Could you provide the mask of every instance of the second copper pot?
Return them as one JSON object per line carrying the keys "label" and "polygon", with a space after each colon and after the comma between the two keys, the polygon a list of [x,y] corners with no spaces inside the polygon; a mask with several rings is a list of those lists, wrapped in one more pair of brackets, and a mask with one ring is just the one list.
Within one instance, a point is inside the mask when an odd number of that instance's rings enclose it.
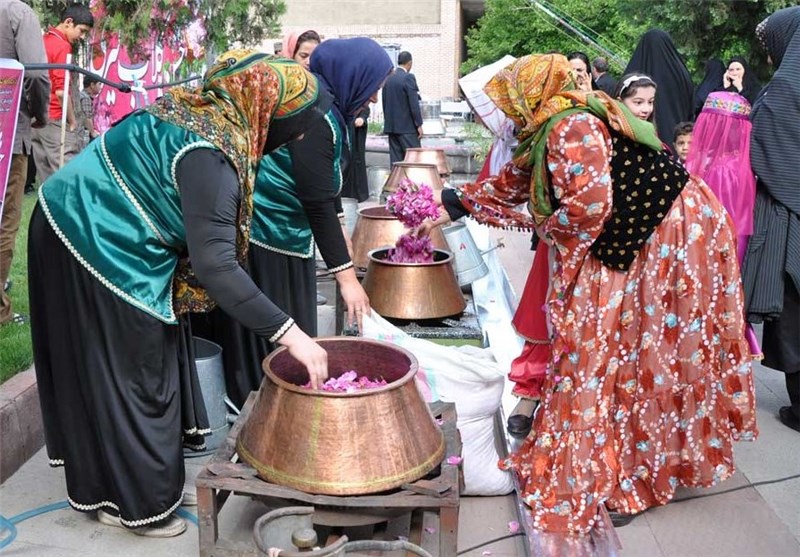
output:
{"label": "second copper pot", "polygon": [[372,250],[369,255],[369,264],[362,285],[369,297],[372,308],[380,315],[385,317],[410,320],[437,319],[457,315],[466,308],[466,301],[463,296],[453,268],[453,256],[451,252],[439,249],[434,250],[434,263],[396,263],[387,261],[388,248]]}
{"label": "second copper pot", "polygon": [[[353,259],[356,269],[367,269],[370,251],[382,247],[393,247],[399,238],[406,230],[401,222],[383,206],[358,209],[358,217],[352,237],[354,255]],[[440,226],[432,230],[430,235],[435,249],[447,249],[448,245]]]}
{"label": "second copper pot", "polygon": [[445,154],[444,149],[434,148],[407,148],[405,155],[404,162],[419,164],[436,164],[439,175],[448,176],[452,173]]}
{"label": "second copper pot", "polygon": [[443,184],[436,165],[434,164],[429,164],[405,162],[398,162],[393,165],[392,170],[383,188],[384,194],[396,191],[398,187],[403,180],[407,179],[420,185],[424,184],[429,186],[434,190],[439,190],[443,189]]}

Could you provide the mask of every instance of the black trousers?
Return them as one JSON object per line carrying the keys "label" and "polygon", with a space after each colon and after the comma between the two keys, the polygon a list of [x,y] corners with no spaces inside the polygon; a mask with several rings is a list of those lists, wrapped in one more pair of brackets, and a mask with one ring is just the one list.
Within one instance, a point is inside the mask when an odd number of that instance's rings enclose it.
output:
{"label": "black trousers", "polygon": [[390,164],[394,166],[394,163],[404,161],[405,153],[408,148],[417,148],[421,147],[420,139],[417,133],[399,134],[394,134],[388,133],[390,154]]}

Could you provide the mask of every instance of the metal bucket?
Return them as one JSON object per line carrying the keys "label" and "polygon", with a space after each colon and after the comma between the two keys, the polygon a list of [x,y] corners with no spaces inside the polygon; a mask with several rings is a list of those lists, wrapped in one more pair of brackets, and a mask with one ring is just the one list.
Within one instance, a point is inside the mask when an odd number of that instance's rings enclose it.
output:
{"label": "metal bucket", "polygon": [[455,223],[442,229],[449,247],[455,258],[455,270],[459,286],[465,286],[487,275],[489,270],[482,256],[482,252],[478,248],[465,223]]}
{"label": "metal bucket", "polygon": [[209,421],[209,426],[212,431],[211,435],[205,437],[206,447],[206,453],[215,451],[224,440],[228,432],[229,426],[227,418],[228,413],[225,401],[226,393],[223,362],[222,361],[222,348],[213,342],[200,338],[194,337],[195,362],[201,390]]}
{"label": "metal bucket", "polygon": [[391,169],[386,167],[370,167],[368,170],[368,183],[369,197],[373,199],[379,199],[385,183],[391,173]]}
{"label": "metal bucket", "polygon": [[348,198],[344,197],[341,199],[344,215],[344,223],[349,235],[352,236],[358,217],[358,200],[354,198]]}

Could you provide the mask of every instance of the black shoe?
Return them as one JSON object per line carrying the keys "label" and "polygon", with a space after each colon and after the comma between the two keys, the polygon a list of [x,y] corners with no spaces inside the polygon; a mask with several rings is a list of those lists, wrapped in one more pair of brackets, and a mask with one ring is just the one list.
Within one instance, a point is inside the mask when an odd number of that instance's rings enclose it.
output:
{"label": "black shoe", "polygon": [[631,522],[639,515],[635,514],[630,514],[626,515],[615,511],[609,511],[608,513],[611,519],[612,525],[617,528],[623,527],[627,525]]}
{"label": "black shoe", "polygon": [[513,414],[507,420],[507,431],[512,436],[522,438],[526,437],[531,432],[533,417],[521,414]]}
{"label": "black shoe", "polygon": [[4,284],[3,290],[4,289],[5,292],[11,291],[10,290],[13,284],[13,282],[11,279],[7,279]]}
{"label": "black shoe", "polygon": [[779,418],[782,423],[786,426],[796,431],[800,432],[800,419],[794,413],[791,406],[784,406],[779,409]]}

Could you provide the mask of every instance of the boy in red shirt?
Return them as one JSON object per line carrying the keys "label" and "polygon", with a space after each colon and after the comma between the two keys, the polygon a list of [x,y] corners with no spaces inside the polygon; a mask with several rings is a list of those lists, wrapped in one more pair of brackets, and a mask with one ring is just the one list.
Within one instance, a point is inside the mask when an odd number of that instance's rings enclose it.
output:
{"label": "boy in red shirt", "polygon": [[[33,152],[37,170],[43,182],[61,166],[61,133],[62,111],[66,108],[66,115],[67,130],[64,137],[64,159],[65,163],[80,151],[80,136],[71,101],[64,107],[65,69],[50,69],[49,74],[51,85],[49,108],[49,123],[44,127],[33,132]],[[66,8],[59,24],[45,32],[43,39],[48,63],[57,64],[65,64],[74,44],[78,41],[83,40],[94,24],[94,18],[89,8],[83,5],[73,5]]]}

